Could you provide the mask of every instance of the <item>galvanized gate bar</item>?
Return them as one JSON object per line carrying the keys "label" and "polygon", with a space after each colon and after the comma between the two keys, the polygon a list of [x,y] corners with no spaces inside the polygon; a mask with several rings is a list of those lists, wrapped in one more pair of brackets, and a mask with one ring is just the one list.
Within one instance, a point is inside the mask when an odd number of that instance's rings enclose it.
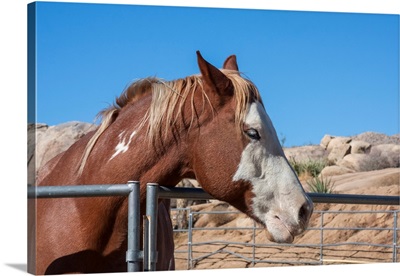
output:
{"label": "galvanized gate bar", "polygon": [[348,204],[366,204],[371,205],[369,204],[376,205],[400,205],[400,196],[389,196],[367,195],[345,194],[336,194],[314,193],[307,193],[314,203],[325,203]]}
{"label": "galvanized gate bar", "polygon": [[128,197],[128,240],[126,256],[127,268],[127,272],[135,272],[140,270],[140,262],[142,261],[143,255],[141,255],[140,246],[140,183],[137,181],[129,181],[127,186],[130,186],[131,190]]}
{"label": "galvanized gate bar", "polygon": [[[60,186],[44,186],[36,187],[34,186],[28,187],[28,198],[48,198],[77,197],[116,196],[128,196],[132,189],[126,184],[112,184],[110,185],[82,185]],[[350,204],[366,204],[389,205],[400,205],[400,196],[357,195],[353,194],[335,194],[309,193],[308,194],[314,203],[327,203]],[[159,196],[162,198],[174,198],[197,199],[213,199],[213,197],[200,188],[172,188],[160,186],[159,189]]]}
{"label": "galvanized gate bar", "polygon": [[126,184],[108,184],[106,185],[80,185],[58,186],[32,186],[28,187],[28,198],[56,198],[79,197],[94,197],[105,196],[103,197],[112,196],[128,196],[131,191],[132,191],[132,187]]}
{"label": "galvanized gate bar", "polygon": [[195,200],[204,199],[202,200],[215,199],[201,188],[188,188],[176,187],[170,188],[172,187],[159,186],[159,197],[162,198],[175,198],[188,199]]}
{"label": "galvanized gate bar", "polygon": [[[325,203],[348,204],[364,204],[387,205],[400,205],[400,196],[392,196],[370,195],[342,194],[309,193],[307,193],[314,203]],[[213,197],[200,188],[172,188],[160,186],[159,189],[159,194],[160,198],[177,198],[194,199],[192,200],[201,199],[213,199]]]}

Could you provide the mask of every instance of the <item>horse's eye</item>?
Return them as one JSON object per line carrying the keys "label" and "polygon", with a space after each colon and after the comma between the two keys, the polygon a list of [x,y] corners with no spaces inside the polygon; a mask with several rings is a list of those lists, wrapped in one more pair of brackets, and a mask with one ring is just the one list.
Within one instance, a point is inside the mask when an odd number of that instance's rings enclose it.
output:
{"label": "horse's eye", "polygon": [[257,130],[256,130],[252,128],[249,129],[245,131],[245,132],[249,138],[253,139],[254,140],[260,140],[261,137],[260,136]]}

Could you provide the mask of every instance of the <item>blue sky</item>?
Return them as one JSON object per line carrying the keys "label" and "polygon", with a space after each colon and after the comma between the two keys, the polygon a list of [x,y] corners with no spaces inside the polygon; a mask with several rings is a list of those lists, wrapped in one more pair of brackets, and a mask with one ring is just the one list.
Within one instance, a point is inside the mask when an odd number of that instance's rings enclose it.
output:
{"label": "blue sky", "polygon": [[153,6],[58,3],[42,3],[36,5],[37,62],[36,66],[37,94],[37,122],[53,125],[69,121],[93,122],[97,112],[112,103],[131,80],[149,76],[155,76],[170,80],[198,73],[195,50],[199,50],[208,61],[220,67],[227,56],[236,53],[240,70],[259,87],[267,110],[274,124],[280,139],[285,138],[285,146],[317,144],[325,134],[349,136],[367,131],[373,131],[391,135],[399,133],[399,15],[317,12],[306,12],[213,8],[158,7]]}

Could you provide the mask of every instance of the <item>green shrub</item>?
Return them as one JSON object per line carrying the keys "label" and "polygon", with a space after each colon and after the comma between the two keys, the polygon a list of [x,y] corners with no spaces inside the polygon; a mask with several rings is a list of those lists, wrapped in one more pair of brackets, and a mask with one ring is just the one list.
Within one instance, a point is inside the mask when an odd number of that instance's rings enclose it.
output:
{"label": "green shrub", "polygon": [[306,182],[310,190],[310,192],[317,193],[334,193],[334,182],[331,181],[331,179],[321,177],[315,177],[312,179]]}
{"label": "green shrub", "polygon": [[324,160],[319,159],[317,160],[313,160],[309,159],[308,161],[299,162],[294,159],[296,158],[290,158],[289,162],[297,174],[299,176],[303,174],[306,174],[311,176],[312,177],[317,177],[323,169],[323,168],[327,166],[327,162]]}
{"label": "green shrub", "polygon": [[320,173],[326,166],[327,165],[325,161],[321,160],[308,160],[310,161],[305,164],[306,169],[305,170],[313,177],[317,177]]}

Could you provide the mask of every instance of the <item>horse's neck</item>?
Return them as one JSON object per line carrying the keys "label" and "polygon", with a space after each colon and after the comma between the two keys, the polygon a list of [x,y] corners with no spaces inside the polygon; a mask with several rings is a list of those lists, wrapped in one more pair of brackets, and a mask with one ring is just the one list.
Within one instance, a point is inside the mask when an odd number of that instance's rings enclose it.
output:
{"label": "horse's neck", "polygon": [[[139,117],[133,110],[120,115],[114,123],[101,135],[88,159],[84,172],[82,176],[82,181],[86,183],[125,183],[130,180],[137,180],[143,183],[152,182],[158,183],[161,185],[171,186],[175,185],[184,177],[192,175],[187,165],[189,163],[186,159],[187,150],[184,141],[176,141],[171,134],[163,143],[163,150],[148,143],[146,136],[146,129],[137,129],[137,120],[133,119]],[[129,117],[131,121],[128,123],[124,123]]]}

